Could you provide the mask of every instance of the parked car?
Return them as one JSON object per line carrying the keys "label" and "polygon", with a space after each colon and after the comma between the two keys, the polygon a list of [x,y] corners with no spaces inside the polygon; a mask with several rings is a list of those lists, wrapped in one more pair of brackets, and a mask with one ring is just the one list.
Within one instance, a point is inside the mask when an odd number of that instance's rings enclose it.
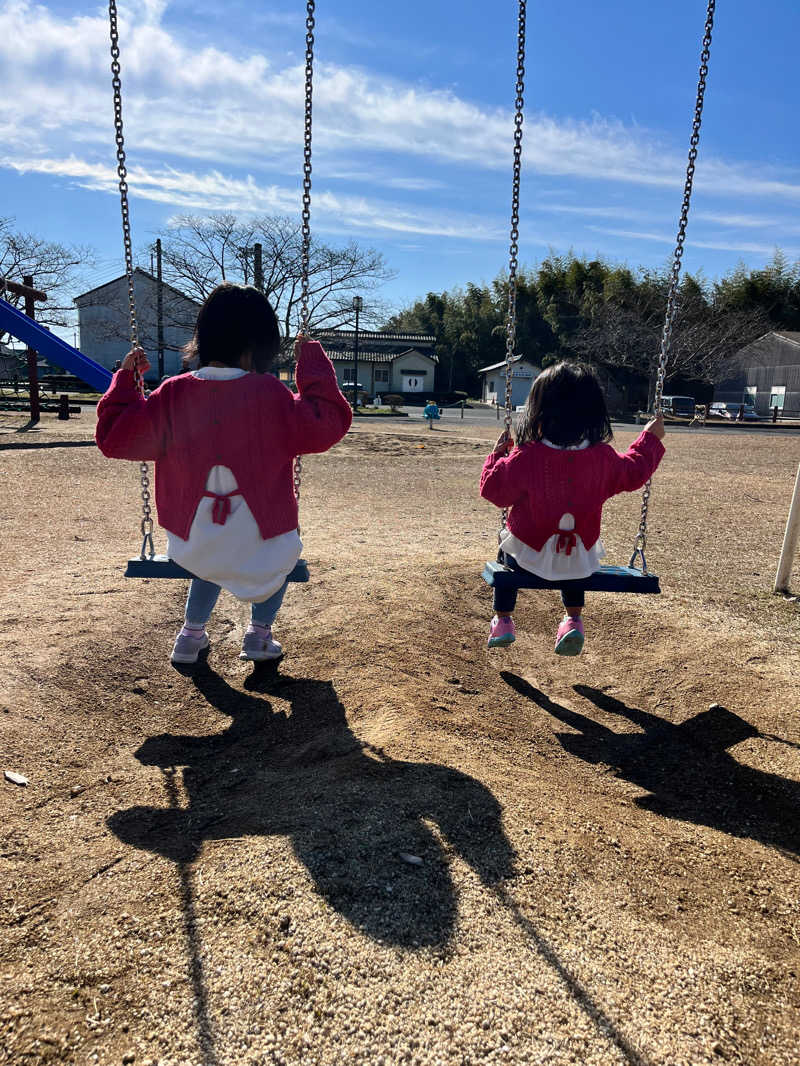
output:
{"label": "parked car", "polygon": [[740,408],[743,408],[742,420],[751,422],[756,421],[761,421],[761,417],[756,412],[752,404],[727,403],[717,402],[710,405],[708,416],[712,418],[721,418],[734,421],[738,420]]}
{"label": "parked car", "polygon": [[663,413],[679,417],[693,418],[695,413],[695,399],[690,396],[673,396],[662,396],[661,404]]}

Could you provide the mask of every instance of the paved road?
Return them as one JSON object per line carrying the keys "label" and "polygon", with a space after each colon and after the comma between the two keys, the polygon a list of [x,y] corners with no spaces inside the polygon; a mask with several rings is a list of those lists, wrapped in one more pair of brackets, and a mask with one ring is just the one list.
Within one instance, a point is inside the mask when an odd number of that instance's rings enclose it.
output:
{"label": "paved road", "polygon": [[[744,433],[760,435],[767,433],[777,432],[783,435],[800,435],[800,423],[791,426],[780,426],[774,431],[769,422],[755,425],[716,425],[706,428],[669,423],[668,432],[703,434],[739,434]],[[436,424],[442,428],[459,425],[467,425],[491,427],[496,426],[499,434],[502,428],[502,410],[498,419],[496,410],[483,408],[465,409],[462,422],[460,409],[449,408],[444,410],[441,420]],[[415,407],[402,408],[408,415],[408,422],[425,422],[421,408]],[[613,422],[614,429],[636,431],[643,427],[632,423]]]}

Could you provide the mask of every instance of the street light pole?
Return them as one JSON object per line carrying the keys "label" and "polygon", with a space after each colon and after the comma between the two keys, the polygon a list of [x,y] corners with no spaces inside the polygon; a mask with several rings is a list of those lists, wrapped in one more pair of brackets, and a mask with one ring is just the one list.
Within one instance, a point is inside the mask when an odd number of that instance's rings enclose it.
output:
{"label": "street light pole", "polygon": [[355,331],[354,354],[354,377],[353,400],[353,411],[356,412],[358,404],[358,352],[359,330],[359,314],[363,308],[363,299],[359,296],[355,296],[352,302],[352,306],[355,312]]}

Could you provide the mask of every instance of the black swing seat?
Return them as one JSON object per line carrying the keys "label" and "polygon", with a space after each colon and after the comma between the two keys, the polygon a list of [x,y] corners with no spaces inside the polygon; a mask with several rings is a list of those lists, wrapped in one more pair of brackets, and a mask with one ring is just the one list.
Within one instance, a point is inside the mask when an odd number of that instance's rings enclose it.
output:
{"label": "black swing seat", "polygon": [[[166,555],[162,554],[144,558],[134,557],[128,560],[124,577],[135,578],[172,579],[192,579],[194,575],[177,564]],[[304,583],[309,581],[309,572],[307,562],[301,558],[287,577],[287,582]]]}
{"label": "black swing seat", "polygon": [[[621,593],[660,594],[659,578],[655,575],[630,566],[602,566],[582,582],[587,591]],[[489,586],[499,589],[556,589],[560,587],[559,582],[546,580],[526,571],[510,568],[497,561],[490,561],[485,564],[482,576]]]}

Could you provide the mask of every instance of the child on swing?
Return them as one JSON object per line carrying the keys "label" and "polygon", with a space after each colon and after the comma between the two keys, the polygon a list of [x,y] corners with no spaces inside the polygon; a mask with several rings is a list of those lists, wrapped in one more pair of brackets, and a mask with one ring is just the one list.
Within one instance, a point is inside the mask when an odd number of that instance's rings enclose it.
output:
{"label": "child on swing", "polygon": [[[589,365],[564,361],[543,371],[534,382],[516,432],[516,447],[505,431],[485,461],[480,481],[480,495],[500,508],[510,508],[500,544],[506,566],[527,571],[553,583],[561,592],[565,615],[558,628],[555,645],[556,655],[579,655],[584,645],[584,628],[581,616],[585,603],[584,580],[598,568],[605,553],[599,534],[604,501],[616,494],[641,488],[651,477],[665,453],[663,417],[653,419],[623,455],[607,444],[612,435],[605,399],[598,380]],[[515,640],[516,631],[512,615],[516,602],[516,590],[495,590],[488,647],[506,646]]]}
{"label": "child on swing", "polygon": [[199,312],[193,338],[186,348],[185,364],[197,369],[168,379],[145,400],[138,391],[134,371],[144,374],[150,366],[142,349],[129,352],[98,405],[97,442],[104,455],[112,458],[155,461],[156,497],[159,524],[168,531],[168,556],[195,576],[190,583],[184,625],[174,641],[171,662],[192,665],[209,646],[206,625],[222,588],[251,605],[251,622],[245,634],[240,659],[258,661],[280,658],[283,647],[272,637],[272,626],[285,594],[288,576],[303,549],[298,532],[298,510],[293,487],[293,460],[299,454],[326,452],[346,434],[352,418],[349,404],[338,388],[335,372],[320,344],[301,336],[295,342],[297,396],[268,371],[281,347],[276,314],[265,296],[255,288],[223,283],[209,295]]}

